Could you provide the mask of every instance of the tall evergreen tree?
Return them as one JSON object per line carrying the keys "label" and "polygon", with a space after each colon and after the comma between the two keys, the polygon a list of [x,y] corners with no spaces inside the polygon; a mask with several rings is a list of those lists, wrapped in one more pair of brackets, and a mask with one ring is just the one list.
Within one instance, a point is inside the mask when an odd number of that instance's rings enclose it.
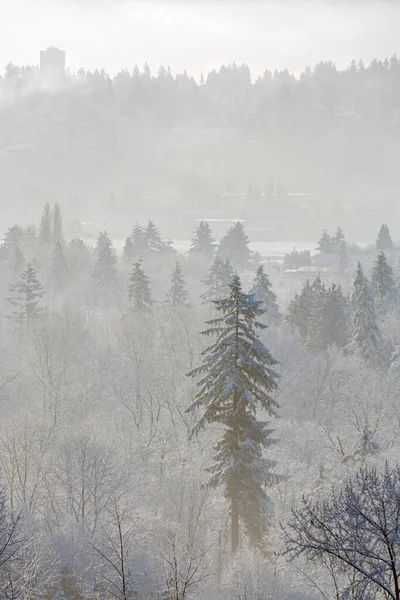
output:
{"label": "tall evergreen tree", "polygon": [[376,247],[377,251],[387,251],[393,249],[393,244],[388,226],[386,224],[382,224],[380,229],[378,235],[376,242]]}
{"label": "tall evergreen tree", "polygon": [[112,243],[106,231],[104,231],[99,234],[95,250],[96,259],[92,272],[92,278],[94,286],[95,301],[98,305],[108,307],[116,301],[119,289],[118,280],[118,275],[116,265],[117,261]]}
{"label": "tall evergreen tree", "polygon": [[319,291],[314,301],[313,311],[308,332],[307,342],[309,347],[317,351],[325,350],[330,346],[335,345],[342,349],[348,343],[348,314],[347,303],[342,293],[340,286],[333,285],[327,289],[323,286]]}
{"label": "tall evergreen tree", "polygon": [[307,340],[313,315],[314,299],[313,290],[308,279],[302,289],[300,294],[296,293],[294,298],[289,305],[286,315],[286,320],[292,327],[298,331],[302,339]]}
{"label": "tall evergreen tree", "polygon": [[53,239],[52,232],[52,228],[53,212],[49,202],[47,202],[44,207],[41,219],[39,234],[39,242],[45,246],[51,244]]}
{"label": "tall evergreen tree", "polygon": [[334,251],[334,241],[328,233],[326,229],[325,229],[317,243],[318,243],[317,251],[320,255],[324,255],[333,253]]}
{"label": "tall evergreen tree", "polygon": [[44,294],[44,290],[37,278],[37,273],[32,265],[28,265],[26,269],[21,274],[15,284],[10,285],[10,291],[13,295],[8,298],[8,302],[16,309],[13,313],[13,318],[20,323],[25,322],[30,322],[42,313],[41,299]]}
{"label": "tall evergreen tree", "polygon": [[280,321],[281,317],[277,301],[277,297],[272,289],[272,285],[267,274],[265,273],[263,265],[260,265],[257,269],[255,278],[252,286],[250,290],[250,293],[254,294],[257,299],[262,302],[262,307],[265,311],[265,316],[269,321],[276,322]]}
{"label": "tall evergreen tree", "polygon": [[239,221],[232,225],[222,239],[218,248],[218,255],[223,259],[228,258],[233,266],[234,268],[245,269],[249,267],[249,262],[251,258],[251,252],[248,246],[249,242],[249,238],[246,233],[243,224]]}
{"label": "tall evergreen tree", "polygon": [[47,282],[47,286],[52,292],[57,293],[64,291],[68,284],[68,268],[64,253],[64,251],[60,241],[57,241],[52,254]]}
{"label": "tall evergreen tree", "polygon": [[162,238],[156,226],[150,218],[146,230],[145,237],[148,249],[150,252],[157,253],[161,252],[165,250],[166,244]]}
{"label": "tall evergreen tree", "polygon": [[349,349],[358,348],[365,357],[376,363],[382,364],[384,360],[384,355],[382,349],[382,342],[380,332],[376,322],[374,303],[369,283],[359,268],[357,274],[352,297],[353,321],[352,338],[350,344]]}
{"label": "tall evergreen tree", "polygon": [[187,299],[188,293],[186,289],[185,282],[182,271],[181,267],[178,261],[177,261],[173,270],[171,274],[171,284],[169,290],[167,294],[167,300],[173,307],[185,305]]}
{"label": "tall evergreen tree", "polygon": [[372,289],[376,302],[380,309],[384,311],[393,308],[397,305],[398,298],[394,278],[393,269],[388,263],[385,255],[383,251],[381,251],[378,256],[372,271],[371,281]]}
{"label": "tall evergreen tree", "polygon": [[52,241],[55,245],[58,242],[63,243],[63,223],[60,205],[56,202],[53,207],[52,214],[52,227],[51,231],[52,235]]}
{"label": "tall evergreen tree", "polygon": [[214,254],[215,250],[215,241],[212,236],[211,229],[209,225],[206,221],[201,221],[196,228],[191,244],[188,254],[196,256],[203,256],[207,258],[212,258]]}
{"label": "tall evergreen tree", "polygon": [[128,288],[128,299],[130,304],[130,308],[133,312],[140,313],[146,313],[150,312],[153,303],[150,288],[150,282],[141,265],[141,261],[139,259],[134,265],[129,279]]}
{"label": "tall evergreen tree", "polygon": [[197,433],[209,425],[219,424],[224,429],[215,447],[214,463],[207,469],[210,474],[208,484],[213,487],[222,486],[226,498],[230,503],[232,553],[236,552],[239,542],[239,521],[243,524],[244,530],[252,542],[260,548],[265,548],[265,537],[270,515],[270,503],[265,488],[278,478],[270,471],[274,464],[263,456],[263,452],[272,442],[267,424],[257,419],[256,411],[260,408],[269,416],[275,416],[278,406],[272,395],[277,387],[277,375],[273,368],[277,362],[257,336],[256,330],[266,328],[257,320],[263,313],[260,302],[251,294],[245,294],[242,290],[239,276],[235,275],[231,284],[229,296],[214,303],[221,316],[208,322],[209,328],[202,333],[207,336],[216,336],[215,342],[203,352],[203,364],[189,373],[191,377],[200,377],[198,383],[199,391],[187,412],[200,411],[200,417],[192,432]]}
{"label": "tall evergreen tree", "polygon": [[202,303],[206,303],[221,299],[229,293],[229,285],[233,276],[233,270],[231,265],[229,259],[223,260],[218,256],[216,256],[212,265],[211,266],[207,277],[203,283],[207,286],[206,291],[201,295]]}
{"label": "tall evergreen tree", "polygon": [[127,239],[125,243],[124,250],[124,259],[128,262],[132,262],[140,259],[144,259],[148,255],[149,251],[149,247],[147,237],[146,230],[137,223],[131,234]]}

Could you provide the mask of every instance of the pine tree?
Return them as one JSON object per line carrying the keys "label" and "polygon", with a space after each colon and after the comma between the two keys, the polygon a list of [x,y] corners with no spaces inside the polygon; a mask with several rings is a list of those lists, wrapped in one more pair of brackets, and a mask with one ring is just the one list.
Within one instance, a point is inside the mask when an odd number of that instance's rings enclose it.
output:
{"label": "pine tree", "polygon": [[336,263],[339,274],[343,275],[345,272],[348,266],[347,244],[344,241],[340,242],[337,248]]}
{"label": "pine tree", "polygon": [[118,294],[118,275],[116,265],[117,261],[112,243],[106,231],[104,231],[99,234],[95,250],[96,259],[92,272],[92,278],[94,286],[95,297],[95,301],[98,305],[107,307],[115,302]]}
{"label": "pine tree", "polygon": [[384,357],[382,350],[381,334],[376,322],[374,303],[369,283],[363,274],[360,263],[356,278],[352,297],[353,319],[353,325],[352,338],[350,344],[349,349],[358,348],[364,356],[374,362],[382,364]]}
{"label": "pine tree", "polygon": [[57,241],[52,254],[48,278],[48,288],[55,293],[60,293],[66,289],[68,282],[68,268],[65,257],[63,248],[59,240]]}
{"label": "pine tree", "polygon": [[281,317],[277,301],[276,295],[272,290],[272,285],[267,274],[265,273],[263,265],[260,265],[257,269],[255,279],[249,293],[255,294],[256,299],[262,302],[262,307],[265,311],[266,320],[276,322],[280,321]]}
{"label": "pine tree", "polygon": [[32,265],[28,265],[15,284],[10,285],[10,291],[14,295],[8,298],[8,302],[17,310],[13,312],[13,318],[18,322],[30,322],[41,314],[42,310],[40,301],[44,294],[44,290],[38,280],[36,271]]}
{"label": "pine tree", "polygon": [[180,264],[177,262],[171,274],[171,283],[170,288],[167,295],[167,300],[173,307],[180,306],[184,306],[186,302],[188,294],[185,286],[185,282]]}
{"label": "pine tree", "polygon": [[233,270],[231,265],[229,259],[223,260],[218,256],[216,256],[214,262],[210,268],[208,276],[203,283],[207,286],[206,291],[201,295],[202,303],[206,303],[221,299],[229,293],[229,283],[231,282],[233,275]]}
{"label": "pine tree", "polygon": [[382,224],[376,242],[376,247],[377,251],[387,251],[393,249],[393,244],[388,226],[386,224]]}
{"label": "pine tree", "polygon": [[150,312],[153,303],[150,288],[150,281],[142,268],[140,260],[135,263],[129,279],[128,290],[128,299],[131,305],[131,311],[138,313],[146,313]]}
{"label": "pine tree", "polygon": [[149,251],[149,247],[147,237],[146,230],[137,223],[132,232],[131,236],[128,237],[125,243],[124,250],[124,259],[128,262],[132,262],[140,259],[144,259],[148,255]]}
{"label": "pine tree", "polygon": [[378,256],[372,270],[371,283],[374,296],[378,306],[383,311],[393,308],[397,305],[398,298],[394,278],[392,267],[388,263],[386,257],[383,251],[381,251]]}
{"label": "pine tree", "polygon": [[56,244],[58,242],[63,243],[63,223],[62,218],[61,209],[58,203],[56,202],[53,207],[52,214],[52,227],[51,231],[52,237],[52,242]]}
{"label": "pine tree", "polygon": [[319,290],[314,302],[310,326],[309,325],[307,341],[310,348],[318,351],[325,350],[330,346],[335,345],[342,349],[348,343],[348,316],[347,303],[342,293],[340,286],[333,285],[327,289],[323,286]]}
{"label": "pine tree", "polygon": [[328,233],[326,229],[325,229],[317,243],[318,243],[317,252],[321,255],[331,254],[334,250],[334,242],[331,237]]}
{"label": "pine tree", "polygon": [[191,244],[188,254],[198,256],[203,256],[207,258],[212,258],[214,254],[215,250],[215,241],[212,237],[211,229],[208,223],[202,220],[196,228]]}
{"label": "pine tree", "polygon": [[336,254],[341,246],[347,247],[345,236],[340,226],[338,226],[335,233],[333,240],[334,247],[336,252]]}
{"label": "pine tree", "polygon": [[309,335],[310,325],[312,321],[314,302],[314,297],[313,290],[308,279],[302,289],[300,294],[296,293],[294,298],[289,305],[286,316],[286,320],[292,327],[298,331],[303,340],[307,339]]}
{"label": "pine tree", "polygon": [[238,221],[233,225],[230,228],[222,239],[218,249],[218,255],[223,259],[228,258],[234,267],[240,269],[245,269],[249,267],[249,262],[251,258],[251,252],[248,246],[249,240],[242,223]]}
{"label": "pine tree", "polygon": [[53,239],[52,234],[52,226],[53,212],[49,202],[47,202],[44,207],[41,219],[39,234],[39,242],[45,246],[51,244]]}
{"label": "pine tree", "polygon": [[216,336],[216,341],[203,352],[203,364],[189,373],[191,377],[200,377],[198,383],[199,391],[187,412],[201,411],[200,417],[192,432],[197,433],[207,426],[216,424],[223,427],[223,432],[215,447],[214,463],[206,470],[211,474],[208,483],[211,487],[223,486],[225,496],[230,503],[232,553],[236,552],[239,542],[239,521],[243,524],[246,534],[256,546],[263,548],[270,515],[270,502],[264,487],[275,482],[278,478],[270,471],[274,464],[263,456],[263,452],[272,442],[267,424],[257,420],[256,412],[260,408],[269,416],[276,416],[278,405],[271,395],[277,389],[277,376],[273,369],[277,362],[257,336],[256,331],[266,326],[256,320],[264,313],[254,295],[243,293],[239,276],[235,275],[231,284],[229,296],[214,303],[221,316],[208,322],[209,328],[203,333],[207,336]]}
{"label": "pine tree", "polygon": [[145,235],[147,246],[150,252],[155,253],[164,252],[166,245],[153,221],[149,219]]}

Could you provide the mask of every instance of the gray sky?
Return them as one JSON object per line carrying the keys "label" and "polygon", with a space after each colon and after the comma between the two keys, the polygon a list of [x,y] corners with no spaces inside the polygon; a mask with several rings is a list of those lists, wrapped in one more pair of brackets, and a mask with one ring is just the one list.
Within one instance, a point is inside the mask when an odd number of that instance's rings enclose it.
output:
{"label": "gray sky", "polygon": [[286,67],[297,73],[307,64],[313,65],[319,59],[332,59],[340,66],[344,66],[354,57],[369,60],[375,56],[384,57],[400,51],[400,8],[398,2],[352,0],[351,4],[343,1],[306,0],[297,2],[289,0],[220,0],[216,1],[96,0],[0,0],[0,67],[11,61],[17,64],[38,64],[39,49],[55,44],[67,50],[67,65],[74,69],[83,66],[90,69],[103,67],[112,73],[124,67],[131,69],[135,63],[141,65],[147,60],[152,68],[170,65],[174,72],[186,70],[196,75],[230,62],[247,62],[256,75],[266,67],[273,69]]}

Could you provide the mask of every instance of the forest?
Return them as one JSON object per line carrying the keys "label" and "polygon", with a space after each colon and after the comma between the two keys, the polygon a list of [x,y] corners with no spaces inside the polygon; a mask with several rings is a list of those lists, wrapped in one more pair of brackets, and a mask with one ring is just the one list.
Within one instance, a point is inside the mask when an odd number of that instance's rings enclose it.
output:
{"label": "forest", "polygon": [[312,253],[294,250],[281,261],[264,258],[249,249],[249,237],[242,222],[234,222],[218,242],[208,222],[194,224],[189,251],[179,253],[151,220],[128,223],[123,251],[118,251],[107,231],[100,232],[95,245],[66,236],[61,206],[48,202],[32,225],[9,225],[0,248],[1,341],[0,352],[1,427],[0,432],[0,598],[42,600],[196,600],[284,600],[400,598],[398,565],[400,514],[399,428],[400,326],[400,253],[386,224],[376,223],[376,239],[364,248],[347,239],[341,228],[323,231]]}

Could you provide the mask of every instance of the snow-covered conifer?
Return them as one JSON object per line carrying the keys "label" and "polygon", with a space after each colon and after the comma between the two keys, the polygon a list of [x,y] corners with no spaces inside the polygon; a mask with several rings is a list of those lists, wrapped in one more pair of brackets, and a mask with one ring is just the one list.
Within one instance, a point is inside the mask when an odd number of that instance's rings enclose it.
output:
{"label": "snow-covered conifer", "polygon": [[272,289],[272,285],[267,274],[265,273],[263,264],[257,268],[255,279],[249,293],[254,293],[258,301],[262,301],[262,307],[265,311],[265,318],[271,323],[275,322],[275,323],[279,322],[281,318],[276,295]]}
{"label": "snow-covered conifer", "polygon": [[381,251],[378,256],[372,271],[371,282],[373,294],[374,294],[377,304],[381,310],[386,310],[396,306],[398,298],[394,278],[393,269],[388,263],[385,255],[383,251]]}
{"label": "snow-covered conifer", "polygon": [[8,302],[16,309],[13,313],[13,318],[19,322],[29,322],[40,315],[42,311],[41,300],[44,294],[44,290],[37,278],[37,273],[32,265],[28,265],[27,267],[19,277],[16,283],[11,285],[9,289],[13,295],[8,298]]}
{"label": "snow-covered conifer", "polygon": [[214,254],[215,250],[215,241],[212,236],[211,229],[209,225],[206,221],[201,221],[197,227],[196,227],[188,254],[198,256],[203,256],[207,258],[212,258]]}
{"label": "snow-covered conifer", "polygon": [[380,332],[376,322],[374,303],[369,283],[363,274],[360,263],[359,266],[352,296],[353,324],[352,338],[348,349],[357,347],[365,357],[374,361],[382,363],[384,356],[382,350],[382,342]]}
{"label": "snow-covered conifer", "polygon": [[223,427],[223,432],[215,447],[214,463],[207,469],[210,474],[209,483],[213,487],[222,486],[231,508],[231,531],[232,553],[236,552],[239,542],[239,521],[243,524],[245,532],[254,544],[265,549],[265,539],[270,513],[270,502],[265,488],[278,478],[271,470],[273,463],[264,457],[264,451],[272,442],[267,424],[257,419],[256,411],[260,408],[269,416],[275,416],[278,406],[273,394],[277,387],[277,375],[274,370],[276,361],[256,334],[256,330],[267,327],[257,320],[264,312],[253,294],[245,294],[242,290],[239,275],[234,275],[229,296],[214,303],[221,316],[208,322],[209,328],[203,333],[207,336],[216,336],[216,341],[203,352],[203,364],[189,373],[191,377],[200,377],[198,384],[199,390],[188,411],[200,411],[199,419],[193,430],[195,434],[207,426],[217,424]]}
{"label": "snow-covered conifer", "polygon": [[229,285],[232,279],[234,273],[231,265],[229,259],[222,260],[219,256],[216,256],[207,276],[203,283],[207,286],[206,290],[201,296],[202,302],[206,303],[221,299],[229,293]]}
{"label": "snow-covered conifer", "polygon": [[117,261],[112,243],[106,231],[102,231],[99,235],[96,246],[95,251],[96,260],[92,272],[92,277],[94,288],[95,298],[95,302],[102,306],[109,306],[116,301],[118,293],[118,275],[116,265]]}
{"label": "snow-covered conifer", "polygon": [[128,299],[130,304],[130,308],[133,312],[142,313],[150,312],[153,303],[150,288],[150,282],[141,265],[141,261],[137,261],[134,265],[129,279],[128,288]]}
{"label": "snow-covered conifer", "polygon": [[174,306],[181,306],[185,305],[187,299],[188,293],[185,285],[185,281],[183,275],[181,267],[178,261],[177,261],[171,275],[169,292],[167,294],[167,302]]}
{"label": "snow-covered conifer", "polygon": [[146,235],[146,230],[137,223],[133,230],[131,235],[127,238],[124,247],[124,258],[126,261],[131,263],[136,260],[143,259],[147,256],[149,249],[148,243]]}
{"label": "snow-covered conifer", "polygon": [[239,221],[232,225],[229,229],[221,241],[218,248],[218,255],[223,259],[228,258],[235,269],[245,269],[249,267],[249,262],[251,258],[251,252],[248,246],[249,238],[245,231],[243,224]]}
{"label": "snow-covered conifer", "polygon": [[386,224],[382,224],[381,228],[380,228],[376,242],[376,247],[377,251],[389,251],[393,249],[393,244],[388,226]]}
{"label": "snow-covered conifer", "polygon": [[47,286],[52,292],[57,293],[64,291],[68,283],[68,268],[65,257],[63,248],[60,242],[57,241],[52,254],[51,259],[47,282]]}

